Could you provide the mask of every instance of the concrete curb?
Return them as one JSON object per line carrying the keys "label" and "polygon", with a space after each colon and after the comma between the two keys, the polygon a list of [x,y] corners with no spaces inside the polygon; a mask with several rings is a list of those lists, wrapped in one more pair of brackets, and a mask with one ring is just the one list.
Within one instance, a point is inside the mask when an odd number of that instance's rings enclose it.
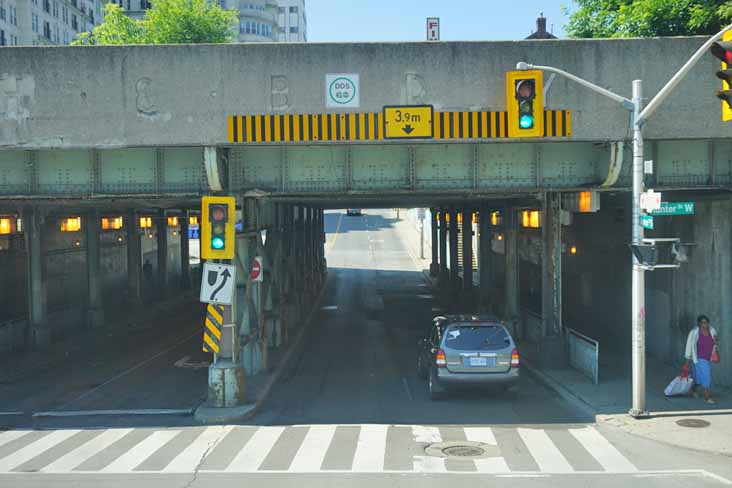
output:
{"label": "concrete curb", "polygon": [[299,348],[315,314],[320,311],[322,300],[331,277],[328,275],[308,315],[302,323],[302,326],[296,337],[280,360],[270,376],[265,382],[259,392],[254,402],[243,406],[224,408],[213,408],[201,406],[196,409],[195,418],[205,424],[250,420],[257,415],[268,398],[273,387],[289,367],[289,360]]}
{"label": "concrete curb", "polygon": [[532,365],[531,362],[524,357],[521,357],[521,367],[525,368],[533,378],[543,385],[557,393],[561,398],[569,404],[576,410],[594,419],[597,421],[597,410],[587,403],[580,397],[553,378]]}

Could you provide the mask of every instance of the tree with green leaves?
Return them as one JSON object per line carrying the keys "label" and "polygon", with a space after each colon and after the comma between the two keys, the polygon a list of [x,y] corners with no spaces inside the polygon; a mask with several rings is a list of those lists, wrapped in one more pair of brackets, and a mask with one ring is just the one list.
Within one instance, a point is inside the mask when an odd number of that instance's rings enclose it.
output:
{"label": "tree with green leaves", "polygon": [[160,44],[203,43],[221,43],[232,42],[235,38],[234,28],[238,20],[238,12],[234,10],[224,10],[217,4],[208,0],[152,0],[152,8],[146,10],[144,18],[140,20],[127,17],[119,6],[111,2],[106,4],[104,22],[89,32],[83,33],[71,44],[78,45]]}
{"label": "tree with green leaves", "polygon": [[583,38],[606,38],[704,35],[714,34],[732,22],[732,2],[728,0],[574,0],[575,8],[564,7],[565,13],[571,16],[565,30],[570,37]]}

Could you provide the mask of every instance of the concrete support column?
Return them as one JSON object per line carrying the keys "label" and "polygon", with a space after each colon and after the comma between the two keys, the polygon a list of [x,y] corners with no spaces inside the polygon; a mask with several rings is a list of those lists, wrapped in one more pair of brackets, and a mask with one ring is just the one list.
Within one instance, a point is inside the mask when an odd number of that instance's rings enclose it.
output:
{"label": "concrete support column", "polygon": [[516,208],[506,207],[504,213],[505,236],[504,240],[505,244],[505,317],[510,320],[519,318],[519,291],[518,248],[518,220]]}
{"label": "concrete support column", "polygon": [[87,307],[87,325],[92,328],[98,327],[104,325],[104,310],[102,300],[100,272],[100,257],[101,219],[98,210],[91,210],[87,216],[85,224],[86,228],[86,247],[87,253],[86,257],[87,267],[88,300]]}
{"label": "concrete support column", "polygon": [[431,245],[431,252],[430,275],[434,277],[438,276],[440,267],[439,262],[438,230],[437,209],[431,207],[430,212]]}
{"label": "concrete support column", "polygon": [[23,214],[23,220],[25,227],[25,231],[27,258],[28,287],[29,331],[28,345],[34,349],[44,349],[51,345],[51,331],[48,323],[47,306],[47,287],[45,265],[45,241],[44,237],[45,217],[39,208],[26,208]]}
{"label": "concrete support column", "polygon": [[555,192],[546,194],[542,226],[542,315],[544,332],[546,336],[559,336],[562,327],[561,320],[562,299],[561,294],[561,262],[562,258],[561,247],[561,195]]}
{"label": "concrete support column", "polygon": [[491,246],[492,236],[490,224],[490,212],[487,207],[483,207],[479,211],[478,224],[479,228],[478,249],[479,290],[478,295],[478,307],[480,312],[487,312],[491,311],[491,293],[493,266],[492,258],[493,258]]}
{"label": "concrete support column", "polygon": [[472,244],[473,240],[472,223],[472,211],[462,211],[462,227],[463,239],[462,243],[463,259],[463,290],[471,294],[473,289],[473,270],[472,266],[473,250]]}
{"label": "concrete support column", "polygon": [[130,211],[127,216],[125,224],[127,231],[127,266],[128,288],[128,297],[130,304],[135,305],[142,303],[141,282],[141,258],[142,251],[139,230],[139,217],[134,211]]}
{"label": "concrete support column", "polygon": [[180,246],[181,268],[181,279],[180,286],[182,290],[187,290],[191,288],[190,265],[189,236],[189,215],[188,211],[184,211],[180,217]]}
{"label": "concrete support column", "polygon": [[451,208],[448,215],[445,216],[450,218],[448,224],[449,258],[450,290],[457,290],[460,286],[458,250],[458,234],[459,230],[458,219],[458,212],[454,209]]}
{"label": "concrete support column", "polygon": [[167,215],[165,210],[161,210],[156,220],[157,234],[157,285],[158,293],[160,298],[165,298],[168,293],[168,234]]}
{"label": "concrete support column", "polygon": [[449,280],[448,259],[447,253],[448,231],[447,214],[444,208],[440,210],[439,233],[439,271],[438,280],[441,285],[443,285]]}

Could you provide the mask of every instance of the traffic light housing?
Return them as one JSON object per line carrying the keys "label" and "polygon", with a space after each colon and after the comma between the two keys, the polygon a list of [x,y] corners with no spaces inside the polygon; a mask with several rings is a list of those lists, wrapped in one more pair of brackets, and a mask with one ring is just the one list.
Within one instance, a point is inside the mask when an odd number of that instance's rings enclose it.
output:
{"label": "traffic light housing", "polygon": [[508,114],[508,138],[543,137],[544,133],[543,72],[539,70],[522,70],[508,72],[506,76],[506,94]]}
{"label": "traffic light housing", "polygon": [[200,224],[201,228],[201,238],[200,242],[201,252],[201,257],[205,259],[233,259],[235,255],[235,232],[236,214],[234,197],[218,197],[211,196],[202,198],[201,210],[202,216]]}
{"label": "traffic light housing", "polygon": [[722,69],[716,72],[716,76],[722,80],[722,89],[716,92],[716,96],[722,100],[722,121],[732,121],[732,31],[728,31],[723,37],[723,41],[713,43],[710,49],[711,53],[722,62]]}

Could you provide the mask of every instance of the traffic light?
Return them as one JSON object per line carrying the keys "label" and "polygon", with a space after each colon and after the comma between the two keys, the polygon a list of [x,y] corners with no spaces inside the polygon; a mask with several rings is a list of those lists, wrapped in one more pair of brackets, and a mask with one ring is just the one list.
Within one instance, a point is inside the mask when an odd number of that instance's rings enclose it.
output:
{"label": "traffic light", "polygon": [[506,76],[506,94],[508,113],[508,136],[512,138],[535,137],[544,137],[543,76],[543,71],[535,70],[509,71]]}
{"label": "traffic light", "polygon": [[205,259],[233,259],[235,255],[235,226],[236,214],[234,197],[211,197],[202,197],[201,239],[201,257]]}
{"label": "traffic light", "polygon": [[722,80],[722,90],[716,91],[716,96],[722,100],[722,121],[728,121],[732,120],[732,31],[728,31],[724,36],[722,42],[716,42],[711,45],[711,53],[717,58],[722,61],[722,69],[716,72],[716,76]]}

